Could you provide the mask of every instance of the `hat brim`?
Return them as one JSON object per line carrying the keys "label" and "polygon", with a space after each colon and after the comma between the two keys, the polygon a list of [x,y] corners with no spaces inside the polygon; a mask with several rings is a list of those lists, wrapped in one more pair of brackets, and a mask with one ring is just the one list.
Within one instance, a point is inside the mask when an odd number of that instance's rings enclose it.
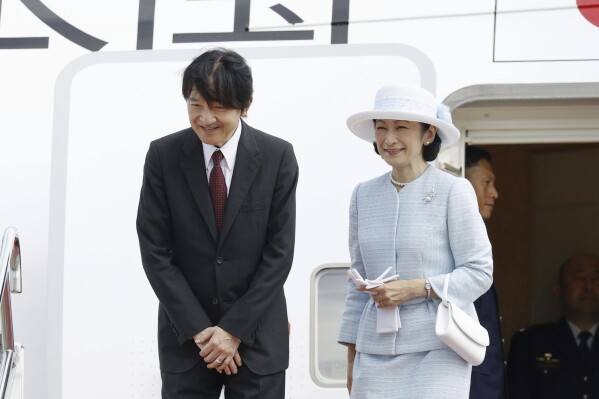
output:
{"label": "hat brim", "polygon": [[367,111],[354,114],[347,119],[347,125],[351,132],[358,137],[371,143],[375,141],[375,132],[373,120],[380,119],[402,120],[430,124],[437,127],[437,133],[440,137],[442,141],[441,147],[447,147],[453,145],[459,140],[460,134],[459,130],[452,124],[437,118],[414,113],[393,111]]}

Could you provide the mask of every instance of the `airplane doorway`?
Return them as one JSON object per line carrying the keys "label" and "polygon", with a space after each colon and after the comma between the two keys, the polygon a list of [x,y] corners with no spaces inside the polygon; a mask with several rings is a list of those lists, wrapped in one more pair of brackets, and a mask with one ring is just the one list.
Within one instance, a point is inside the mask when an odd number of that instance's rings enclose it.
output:
{"label": "airplane doorway", "polygon": [[552,296],[552,287],[557,281],[557,272],[563,261],[576,252],[591,252],[599,255],[599,191],[597,175],[599,168],[599,100],[592,98],[557,98],[564,93],[556,91],[555,98],[551,98],[551,90],[547,90],[547,98],[537,99],[510,99],[476,100],[454,107],[454,122],[464,134],[459,165],[463,165],[464,146],[472,144],[491,152],[499,196],[492,217],[486,224],[492,244],[495,265],[494,276],[499,293],[499,302],[506,357],[509,350],[510,339],[515,332],[533,323],[554,322],[561,316],[560,303]]}
{"label": "airplane doorway", "polygon": [[499,290],[502,319],[502,331],[507,348],[514,332],[531,324],[556,321],[561,315],[560,304],[552,295],[552,287],[557,281],[558,270],[563,261],[576,252],[590,252],[599,254],[599,188],[591,182],[596,181],[599,164],[599,143],[579,143],[575,144],[540,144],[484,145],[479,146],[491,152],[499,195],[492,218],[486,224],[493,247],[495,268],[494,277]]}

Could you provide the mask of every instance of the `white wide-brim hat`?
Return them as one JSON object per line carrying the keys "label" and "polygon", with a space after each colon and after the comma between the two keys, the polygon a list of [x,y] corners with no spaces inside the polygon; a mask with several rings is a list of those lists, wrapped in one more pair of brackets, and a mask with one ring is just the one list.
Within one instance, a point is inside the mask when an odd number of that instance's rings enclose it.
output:
{"label": "white wide-brim hat", "polygon": [[373,110],[356,113],[347,119],[347,125],[351,132],[357,136],[371,143],[375,141],[375,127],[374,120],[383,119],[400,120],[430,124],[437,127],[437,133],[442,141],[441,147],[447,147],[457,142],[460,136],[459,130],[453,125],[449,108],[443,104],[438,104],[434,96],[423,88],[411,86],[384,86],[377,91]]}

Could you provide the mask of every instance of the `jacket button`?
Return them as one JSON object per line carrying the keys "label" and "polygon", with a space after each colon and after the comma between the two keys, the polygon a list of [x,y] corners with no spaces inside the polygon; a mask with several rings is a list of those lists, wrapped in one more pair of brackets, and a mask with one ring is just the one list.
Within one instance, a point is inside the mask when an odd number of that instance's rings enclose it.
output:
{"label": "jacket button", "polygon": [[223,259],[222,257],[218,257],[216,261],[219,265],[223,263]]}
{"label": "jacket button", "polygon": [[212,300],[212,304],[214,305],[218,305],[219,303],[219,299],[217,298],[213,298]]}

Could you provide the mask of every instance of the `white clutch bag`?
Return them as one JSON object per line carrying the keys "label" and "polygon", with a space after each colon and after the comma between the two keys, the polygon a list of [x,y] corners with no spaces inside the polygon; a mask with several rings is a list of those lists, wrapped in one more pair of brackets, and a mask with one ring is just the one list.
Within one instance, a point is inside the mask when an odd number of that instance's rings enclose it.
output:
{"label": "white clutch bag", "polygon": [[471,365],[476,366],[482,363],[486,352],[486,348],[489,344],[489,336],[487,330],[481,326],[479,322],[473,319],[457,306],[448,300],[448,286],[450,274],[447,274],[444,281],[443,290],[443,299],[438,308],[435,330],[436,335],[453,350]]}

